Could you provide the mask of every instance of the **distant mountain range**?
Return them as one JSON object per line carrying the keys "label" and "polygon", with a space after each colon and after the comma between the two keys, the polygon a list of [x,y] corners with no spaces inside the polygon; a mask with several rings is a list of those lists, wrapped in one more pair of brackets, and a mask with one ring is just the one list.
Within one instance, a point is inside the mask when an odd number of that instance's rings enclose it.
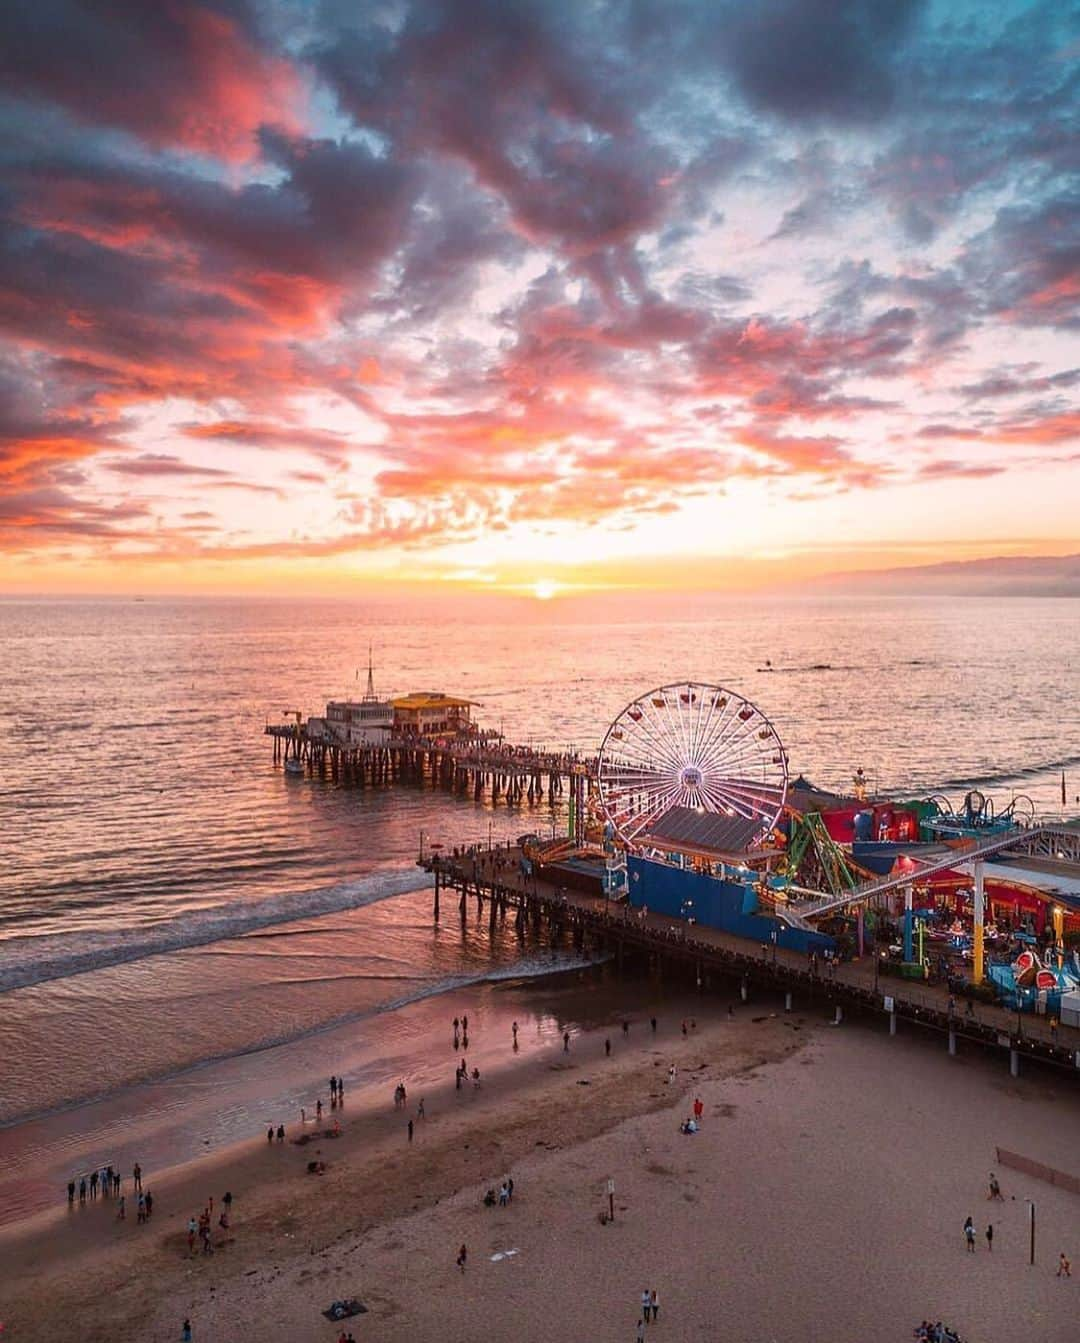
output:
{"label": "distant mountain range", "polygon": [[1000,557],[908,567],[833,573],[809,580],[804,586],[811,590],[850,591],[854,594],[872,593],[904,595],[1013,596],[1080,597],[1080,553],[1066,556],[1032,556]]}

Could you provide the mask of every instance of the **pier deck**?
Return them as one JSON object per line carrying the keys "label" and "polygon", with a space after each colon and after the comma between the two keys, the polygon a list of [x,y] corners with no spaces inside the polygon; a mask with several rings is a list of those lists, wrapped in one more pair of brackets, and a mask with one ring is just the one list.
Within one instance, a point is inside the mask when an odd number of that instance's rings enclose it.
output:
{"label": "pier deck", "polygon": [[[809,1000],[842,1015],[843,1009],[892,1016],[891,1031],[899,1020],[945,1034],[952,1054],[961,1041],[1008,1050],[1011,1069],[1016,1076],[1022,1057],[1066,1068],[1080,1078],[1080,1029],[1059,1025],[1054,1031],[1045,1017],[1018,1014],[992,1004],[959,998],[950,1012],[948,987],[877,975],[875,957],[813,968],[805,955],[774,946],[758,947],[744,938],[654,912],[645,913],[603,897],[566,889],[540,877],[521,873],[521,849],[505,848],[457,857],[442,855],[426,860],[422,865],[436,876],[435,915],[440,916],[440,896],[450,889],[458,894],[460,915],[465,918],[469,895],[489,903],[492,922],[499,912],[514,908],[520,926],[531,920],[572,932],[580,942],[589,937],[621,959],[629,951],[680,964],[695,975],[699,987],[707,987],[711,973],[738,979],[747,995],[753,988],[789,993],[803,1005]],[[892,999],[893,1013],[885,1013],[885,997]]]}

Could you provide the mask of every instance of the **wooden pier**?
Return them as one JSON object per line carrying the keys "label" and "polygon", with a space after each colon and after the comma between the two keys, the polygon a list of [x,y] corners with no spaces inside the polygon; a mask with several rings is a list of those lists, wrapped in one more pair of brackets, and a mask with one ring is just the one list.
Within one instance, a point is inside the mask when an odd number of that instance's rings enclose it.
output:
{"label": "wooden pier", "polygon": [[504,801],[507,805],[561,798],[576,785],[582,791],[591,773],[591,763],[569,754],[536,751],[490,738],[469,738],[459,741],[433,741],[407,736],[392,736],[379,745],[346,745],[309,732],[307,725],[267,724],[265,734],[272,737],[274,764],[297,759],[309,775],[356,787],[385,787],[397,784],[428,786],[479,799],[487,793],[493,802]]}
{"label": "wooden pier", "polygon": [[613,957],[620,969],[631,960],[689,979],[702,992],[724,982],[737,981],[744,1002],[756,993],[783,996],[786,1010],[818,1010],[839,1026],[846,1012],[887,1018],[891,1035],[901,1023],[943,1036],[952,1056],[962,1043],[1007,1052],[1011,1074],[1018,1077],[1022,1059],[1033,1060],[1063,1069],[1080,1080],[1080,1030],[979,1001],[954,1000],[945,986],[878,976],[875,957],[844,963],[810,962],[805,955],[771,945],[759,946],[724,932],[562,887],[527,873],[521,849],[504,847],[452,856],[440,854],[421,863],[435,878],[434,917],[439,922],[442,902],[450,892],[463,922],[468,916],[469,900],[475,899],[480,918],[486,914],[492,926],[512,915],[519,934],[545,927],[554,939],[568,937],[577,948]]}

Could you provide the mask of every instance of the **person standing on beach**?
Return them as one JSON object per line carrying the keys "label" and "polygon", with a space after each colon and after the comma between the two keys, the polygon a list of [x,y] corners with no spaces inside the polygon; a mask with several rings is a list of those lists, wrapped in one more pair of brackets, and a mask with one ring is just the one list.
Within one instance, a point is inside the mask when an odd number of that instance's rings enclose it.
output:
{"label": "person standing on beach", "polygon": [[991,1172],[989,1179],[989,1191],[987,1196],[987,1200],[1004,1201],[997,1178],[995,1173]]}
{"label": "person standing on beach", "polygon": [[414,1131],[414,1121],[410,1118],[407,1125],[408,1141],[411,1145],[413,1141]]}
{"label": "person standing on beach", "polygon": [[148,1192],[145,1195],[145,1215],[146,1221],[150,1220],[152,1214],[153,1202],[153,1198],[152,1193]]}
{"label": "person standing on beach", "polygon": [[321,1098],[317,1098],[316,1111],[316,1115],[317,1121],[322,1119],[323,1106],[322,1103]]}
{"label": "person standing on beach", "polygon": [[329,1082],[329,1086],[332,1100],[332,1104],[336,1100],[337,1090],[337,1080],[336,1075],[331,1075]]}
{"label": "person standing on beach", "polygon": [[267,1139],[268,1143],[273,1143],[274,1139],[274,1130],[271,1125],[267,1130]]}
{"label": "person standing on beach", "polygon": [[79,1190],[79,1200],[80,1204],[85,1204],[87,1199],[87,1182],[85,1177],[82,1177],[80,1181]]}
{"label": "person standing on beach", "polygon": [[650,1301],[652,1313],[652,1320],[655,1324],[658,1318],[659,1306],[659,1295],[657,1290],[653,1289],[650,1294]]}
{"label": "person standing on beach", "polygon": [[968,1216],[965,1221],[963,1229],[966,1241],[967,1247],[969,1253],[975,1253],[975,1234],[972,1216]]}
{"label": "person standing on beach", "polygon": [[285,1133],[284,1125],[279,1125],[276,1134],[276,1139],[278,1143],[284,1143]]}
{"label": "person standing on beach", "polygon": [[122,1177],[119,1171],[115,1171],[113,1178],[113,1190],[114,1196],[118,1196],[120,1194],[122,1182]]}
{"label": "person standing on beach", "polygon": [[605,1038],[605,1053],[607,1057],[610,1057],[611,1051],[611,1043],[610,1038]]}
{"label": "person standing on beach", "polygon": [[192,1343],[193,1334],[190,1319],[185,1318],[182,1326],[181,1343]]}
{"label": "person standing on beach", "polygon": [[96,1169],[91,1173],[90,1180],[90,1196],[92,1200],[97,1198],[99,1175]]}
{"label": "person standing on beach", "polygon": [[624,1037],[628,1037],[629,1031],[629,1020],[624,1018],[622,1021],[622,1030]]}
{"label": "person standing on beach", "polygon": [[69,1207],[73,1206],[74,1202],[76,1186],[74,1180],[70,1180],[67,1187],[68,1203]]}
{"label": "person standing on beach", "polygon": [[1056,1277],[1071,1277],[1071,1263],[1064,1252],[1059,1253],[1059,1262]]}
{"label": "person standing on beach", "polygon": [[140,1163],[135,1163],[132,1173],[133,1177],[133,1188],[137,1191],[141,1191],[142,1187],[142,1173]]}
{"label": "person standing on beach", "polygon": [[641,1308],[643,1318],[646,1324],[648,1323],[651,1303],[651,1292],[647,1289],[642,1291],[641,1296]]}
{"label": "person standing on beach", "polygon": [[117,1213],[118,1220],[126,1220],[126,1215],[125,1206],[126,1200],[124,1196],[121,1196],[118,1205],[118,1215]]}
{"label": "person standing on beach", "polygon": [[460,1247],[457,1257],[456,1264],[463,1275],[465,1273],[467,1258],[467,1246],[463,1243]]}
{"label": "person standing on beach", "polygon": [[417,1120],[423,1120],[426,1118],[425,1105],[424,1097],[421,1097],[418,1104],[417,1111]]}
{"label": "person standing on beach", "polygon": [[993,1228],[992,1224],[988,1224],[986,1230],[985,1235],[988,1251],[992,1252],[993,1238]]}
{"label": "person standing on beach", "polygon": [[637,1324],[636,1343],[644,1343],[645,1337],[645,1322],[643,1319],[639,1319]]}
{"label": "person standing on beach", "polygon": [[569,1052],[570,1036],[570,1032],[565,1031],[563,1035],[564,1052]]}

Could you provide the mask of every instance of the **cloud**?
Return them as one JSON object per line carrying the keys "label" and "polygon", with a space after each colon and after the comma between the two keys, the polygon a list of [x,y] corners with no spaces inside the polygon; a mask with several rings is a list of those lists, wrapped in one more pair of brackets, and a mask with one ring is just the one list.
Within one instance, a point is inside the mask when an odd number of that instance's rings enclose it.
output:
{"label": "cloud", "polygon": [[0,44],[0,76],[8,93],[60,106],[83,122],[122,129],[155,146],[176,146],[233,160],[249,159],[256,151],[256,132],[266,123],[298,130],[302,98],[301,75],[287,59],[262,48],[253,11],[240,0],[229,3],[144,3],[140,0],[112,0],[100,5],[79,0],[38,0],[5,6],[3,40]]}
{"label": "cloud", "polygon": [[894,64],[923,6],[920,0],[850,0],[843,4],[830,0],[760,0],[733,12],[722,43],[723,59],[738,88],[754,108],[794,121],[812,120],[856,124],[876,121],[886,114],[894,101]]}

